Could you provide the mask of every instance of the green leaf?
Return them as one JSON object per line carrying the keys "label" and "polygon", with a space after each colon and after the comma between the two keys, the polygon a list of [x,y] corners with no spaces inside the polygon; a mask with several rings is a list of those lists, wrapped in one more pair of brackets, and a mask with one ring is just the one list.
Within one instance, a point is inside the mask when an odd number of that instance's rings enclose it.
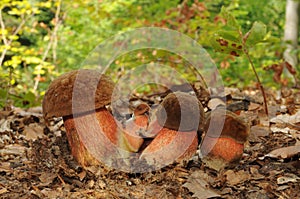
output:
{"label": "green leaf", "polygon": [[227,30],[219,30],[221,31],[217,31],[216,34],[223,38],[227,39],[225,40],[230,40],[234,42],[241,43],[240,35],[237,33],[239,32]]}
{"label": "green leaf", "polygon": [[237,34],[239,34],[234,31],[217,31],[210,40],[210,42],[215,51],[221,52],[227,54],[228,54],[239,57],[243,52],[243,49],[242,44],[237,35]]}
{"label": "green leaf", "polygon": [[29,91],[29,92],[25,94],[23,98],[24,100],[25,101],[29,103],[30,104],[34,104],[34,103],[36,99],[36,98],[35,94]]}
{"label": "green leaf", "polygon": [[238,31],[240,31],[241,28],[236,19],[230,12],[229,10],[224,7],[221,8],[221,13],[219,13],[223,16],[227,23],[227,26],[231,29]]}
{"label": "green leaf", "polygon": [[244,36],[244,38],[243,38],[247,46],[253,46],[258,43],[262,41],[266,35],[267,33],[267,29],[265,24],[261,22],[257,22],[256,20],[251,28]]}

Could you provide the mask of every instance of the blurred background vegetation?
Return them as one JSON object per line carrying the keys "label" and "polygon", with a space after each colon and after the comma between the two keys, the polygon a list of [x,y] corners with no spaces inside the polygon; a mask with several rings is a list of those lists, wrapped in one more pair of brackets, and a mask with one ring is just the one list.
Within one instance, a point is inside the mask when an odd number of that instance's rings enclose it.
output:
{"label": "blurred background vegetation", "polygon": [[[273,80],[273,71],[263,69],[266,67],[281,61],[287,44],[283,41],[286,0],[261,0],[257,1],[241,0],[112,0],[1,0],[0,7],[1,42],[0,47],[0,107],[7,105],[26,107],[39,105],[44,94],[50,82],[61,74],[74,69],[78,69],[91,50],[92,50],[101,42],[117,33],[140,27],[151,26],[170,28],[188,35],[199,42],[209,53],[219,69],[226,86],[234,86],[242,89],[251,86],[255,86],[255,79],[248,61],[244,56],[237,57],[232,55],[216,52],[209,41],[209,37],[226,25],[226,21],[220,15],[221,8],[224,7],[235,17],[243,32],[247,32],[255,21],[259,21],[267,25],[267,32],[263,41],[248,50],[253,59],[255,66],[264,86],[277,88],[281,86]],[[178,56],[162,51],[158,52],[150,49],[130,53],[119,58],[113,64],[116,71],[111,71],[112,75],[118,76],[124,67],[133,67],[143,63],[148,63],[157,59],[164,60],[164,64],[172,65],[184,73],[186,62],[177,62]],[[288,80],[287,85],[291,84]]]}

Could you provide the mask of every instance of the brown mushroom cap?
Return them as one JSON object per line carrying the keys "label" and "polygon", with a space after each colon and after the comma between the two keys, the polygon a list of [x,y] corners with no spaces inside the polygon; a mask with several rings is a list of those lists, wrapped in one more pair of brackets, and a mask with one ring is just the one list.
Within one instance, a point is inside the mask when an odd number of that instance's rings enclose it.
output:
{"label": "brown mushroom cap", "polygon": [[140,104],[136,106],[134,110],[134,114],[135,116],[142,115],[143,115],[150,111],[150,106],[148,104],[144,103],[140,103]]}
{"label": "brown mushroom cap", "polygon": [[76,70],[62,75],[53,81],[49,86],[42,103],[44,117],[46,120],[52,117],[59,117],[63,116],[72,115],[74,111],[74,103],[75,101],[76,113],[82,113],[94,110],[103,107],[111,102],[111,99],[115,85],[113,81],[107,76],[102,74],[98,71],[89,69],[82,69],[80,70]]}
{"label": "brown mushroom cap", "polygon": [[159,107],[156,114],[159,125],[164,126],[164,127],[178,131],[189,131],[198,130],[202,125],[204,121],[204,111],[202,106],[200,102],[196,97],[191,95],[187,93],[179,92],[175,92],[167,95],[162,102]]}
{"label": "brown mushroom cap", "polygon": [[[248,137],[249,133],[249,126],[246,122],[233,112],[227,110],[223,110],[225,109],[221,107],[214,110],[208,115],[205,123],[205,127],[204,127],[207,134],[207,136],[215,138],[221,137],[234,139],[236,142],[241,144],[245,143]],[[224,125],[222,129],[221,134],[217,132],[219,132],[219,126]],[[208,130],[209,128],[209,132],[207,132]]]}

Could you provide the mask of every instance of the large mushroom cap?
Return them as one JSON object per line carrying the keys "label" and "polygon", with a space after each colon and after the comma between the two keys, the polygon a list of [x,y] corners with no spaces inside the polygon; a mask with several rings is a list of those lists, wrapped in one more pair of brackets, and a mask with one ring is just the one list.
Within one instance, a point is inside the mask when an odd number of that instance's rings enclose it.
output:
{"label": "large mushroom cap", "polygon": [[156,113],[158,122],[161,126],[178,131],[189,131],[198,130],[202,125],[204,121],[204,111],[202,106],[200,102],[195,95],[193,96],[187,93],[179,92],[175,92],[167,95],[162,102]]}
{"label": "large mushroom cap", "polygon": [[46,120],[52,117],[58,117],[87,112],[99,108],[103,107],[111,102],[111,98],[113,93],[114,87],[114,82],[107,76],[102,74],[98,71],[89,69],[83,69],[79,70],[76,70],[62,75],[56,79],[50,84],[48,89],[44,97],[42,105],[44,117]]}
{"label": "large mushroom cap", "polygon": [[[226,110],[222,107],[221,107],[212,111],[207,117],[204,128],[207,134],[207,136],[215,138],[223,137],[224,138],[230,138],[234,140],[238,143],[242,144],[246,142],[249,134],[249,125],[244,120],[234,113],[230,111]],[[221,127],[223,126],[221,133],[220,133],[219,129],[220,125]]]}

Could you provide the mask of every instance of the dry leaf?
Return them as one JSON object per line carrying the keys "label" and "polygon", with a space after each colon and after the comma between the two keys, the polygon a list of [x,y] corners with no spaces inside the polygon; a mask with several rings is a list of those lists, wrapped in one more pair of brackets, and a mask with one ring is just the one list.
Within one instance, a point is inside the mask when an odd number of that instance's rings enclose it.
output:
{"label": "dry leaf", "polygon": [[257,110],[262,107],[262,105],[255,103],[253,103],[251,102],[248,108],[248,111],[252,111]]}
{"label": "dry leaf", "polygon": [[11,128],[10,127],[10,121],[9,120],[1,119],[0,122],[0,133],[8,132],[12,132]]}
{"label": "dry leaf", "polygon": [[10,155],[14,155],[21,156],[23,155],[25,151],[25,147],[17,144],[13,145],[8,145],[4,147],[4,148],[0,150],[0,154],[1,156]]}
{"label": "dry leaf", "polygon": [[27,126],[26,125],[24,129],[24,133],[25,135],[27,140],[36,140],[38,138],[42,138],[44,135],[43,131],[43,127],[40,125],[36,123],[32,123]]}
{"label": "dry leaf", "polygon": [[39,185],[43,186],[47,186],[52,183],[55,178],[57,177],[56,174],[52,173],[48,173],[44,172],[39,176],[39,180],[40,180],[42,184]]}
{"label": "dry leaf", "polygon": [[257,180],[264,179],[265,177],[265,176],[259,173],[258,169],[253,166],[251,167],[250,168],[251,178]]}
{"label": "dry leaf", "polygon": [[300,154],[300,147],[299,145],[295,145],[295,146],[284,147],[282,148],[276,149],[265,155],[265,157],[279,158],[283,158],[283,159],[292,157],[298,154],[299,152]]}
{"label": "dry leaf", "polygon": [[44,197],[51,198],[60,198],[59,196],[61,195],[61,191],[59,190],[57,190],[49,188],[43,188],[45,189],[41,190],[41,194],[42,193]]}
{"label": "dry leaf", "polygon": [[225,106],[226,105],[224,101],[218,98],[214,98],[210,100],[207,105],[211,110],[213,110],[218,106],[224,105]]}
{"label": "dry leaf", "polygon": [[241,170],[237,172],[232,171],[234,170],[229,170],[224,173],[226,175],[227,183],[232,186],[236,185],[240,183],[242,183],[250,179],[251,175],[249,173],[242,170]]}
{"label": "dry leaf", "polygon": [[216,197],[221,197],[221,195],[220,195],[209,187],[209,181],[212,181],[211,177],[210,177],[204,172],[200,170],[193,172],[187,181],[183,186],[189,189],[190,192],[194,193],[192,197],[196,197],[200,199],[204,199]]}
{"label": "dry leaf", "polygon": [[281,132],[287,134],[291,132],[289,131],[292,131],[289,127],[281,128],[274,126],[273,126],[270,128],[272,132],[276,133],[277,132]]}
{"label": "dry leaf", "polygon": [[295,183],[300,180],[300,179],[297,175],[289,173],[285,174],[285,176],[282,176],[278,178],[277,179],[277,184],[281,185],[284,184],[288,183],[290,182]]}
{"label": "dry leaf", "polygon": [[0,195],[8,192],[9,191],[5,188],[2,188],[0,191]]}
{"label": "dry leaf", "polygon": [[271,123],[288,123],[293,124],[300,123],[300,111],[298,111],[293,115],[286,114],[278,115],[275,117],[271,119],[270,120]]}
{"label": "dry leaf", "polygon": [[248,139],[251,142],[259,142],[261,141],[260,137],[264,137],[269,135],[270,134],[270,130],[269,127],[259,126],[252,126],[250,130],[250,133]]}
{"label": "dry leaf", "polygon": [[214,158],[207,156],[203,156],[200,151],[199,154],[200,152],[200,157],[202,157],[201,160],[206,166],[217,171],[221,171],[219,170],[226,168],[224,167],[228,166],[228,163],[227,162],[220,158]]}

